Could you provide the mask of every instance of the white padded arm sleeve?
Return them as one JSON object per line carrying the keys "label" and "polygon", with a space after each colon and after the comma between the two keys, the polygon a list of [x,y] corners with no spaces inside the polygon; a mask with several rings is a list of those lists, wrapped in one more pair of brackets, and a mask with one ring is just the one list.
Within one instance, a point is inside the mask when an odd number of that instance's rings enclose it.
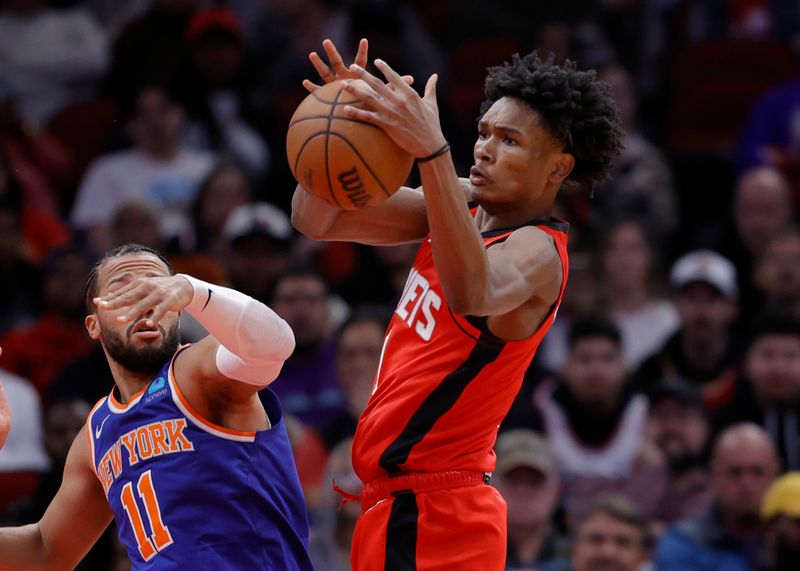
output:
{"label": "white padded arm sleeve", "polygon": [[240,292],[220,286],[213,285],[184,274],[178,274],[191,284],[194,291],[192,301],[185,309],[220,342],[216,357],[216,364],[219,371],[228,377],[251,385],[266,386],[276,378],[285,360],[291,355],[295,345],[294,335],[286,322],[267,306]]}

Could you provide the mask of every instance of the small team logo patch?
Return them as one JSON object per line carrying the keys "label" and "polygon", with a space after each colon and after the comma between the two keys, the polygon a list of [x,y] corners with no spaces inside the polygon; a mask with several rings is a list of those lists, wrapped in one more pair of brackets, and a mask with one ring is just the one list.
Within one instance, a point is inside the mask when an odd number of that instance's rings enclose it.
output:
{"label": "small team logo patch", "polygon": [[164,387],[166,382],[163,377],[159,377],[153,381],[150,386],[148,390],[148,395],[154,393],[158,391]]}

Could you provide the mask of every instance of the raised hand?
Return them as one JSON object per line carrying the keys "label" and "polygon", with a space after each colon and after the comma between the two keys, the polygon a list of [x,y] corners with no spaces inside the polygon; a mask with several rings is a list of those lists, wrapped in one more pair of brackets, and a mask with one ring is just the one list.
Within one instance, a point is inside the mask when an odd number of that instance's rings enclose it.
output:
{"label": "raised hand", "polygon": [[428,80],[422,97],[396,72],[382,60],[376,59],[375,64],[387,80],[385,82],[366,71],[363,67],[355,64],[350,69],[361,81],[345,81],[345,89],[362,100],[369,109],[363,109],[347,105],[344,109],[347,114],[354,118],[360,119],[380,127],[394,140],[396,144],[417,158],[428,156],[446,144],[439,122],[438,105],[435,92],[438,77],[435,73]]}
{"label": "raised hand", "polygon": [[[1,449],[4,445],[11,427],[11,412],[9,402],[7,396],[1,383],[0,384],[0,447]],[[2,354],[2,349],[0,349],[0,354]]]}
{"label": "raised hand", "polygon": [[194,290],[188,280],[180,276],[142,278],[127,284],[117,290],[109,291],[102,297],[98,297],[93,300],[99,309],[109,311],[126,308],[122,314],[117,316],[118,322],[129,323],[147,314],[147,326],[155,326],[164,315],[171,311],[177,312],[182,310],[192,301]]}
{"label": "raised hand", "polygon": [[[316,51],[309,54],[309,59],[324,83],[330,83],[337,80],[357,77],[344,63],[342,58],[334,44],[330,39],[325,39],[322,44],[327,56],[330,66],[326,64]],[[354,63],[361,67],[365,67],[368,60],[368,39],[362,38],[359,43],[358,51],[355,57]],[[310,93],[321,87],[307,79],[302,84]]]}

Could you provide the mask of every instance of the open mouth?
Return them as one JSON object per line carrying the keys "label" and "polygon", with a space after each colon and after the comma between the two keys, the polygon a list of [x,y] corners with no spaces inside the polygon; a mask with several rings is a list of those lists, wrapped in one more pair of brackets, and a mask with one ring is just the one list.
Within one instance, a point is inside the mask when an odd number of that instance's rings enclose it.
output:
{"label": "open mouth", "polygon": [[147,339],[162,337],[162,333],[160,329],[157,325],[150,326],[147,322],[147,318],[142,318],[135,322],[130,331],[130,336],[134,336]]}

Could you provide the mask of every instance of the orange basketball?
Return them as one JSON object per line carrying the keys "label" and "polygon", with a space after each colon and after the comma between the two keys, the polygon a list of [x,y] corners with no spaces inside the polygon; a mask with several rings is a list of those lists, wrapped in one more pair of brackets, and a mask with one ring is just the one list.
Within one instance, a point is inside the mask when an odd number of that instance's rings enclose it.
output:
{"label": "orange basketball", "polygon": [[343,89],[340,80],[324,85],[309,95],[297,108],[290,121],[287,136],[287,157],[294,177],[305,189],[339,208],[352,210],[375,205],[384,201],[406,181],[413,164],[413,157],[400,148],[378,127],[346,115],[343,109],[346,104],[358,106],[358,99]]}

